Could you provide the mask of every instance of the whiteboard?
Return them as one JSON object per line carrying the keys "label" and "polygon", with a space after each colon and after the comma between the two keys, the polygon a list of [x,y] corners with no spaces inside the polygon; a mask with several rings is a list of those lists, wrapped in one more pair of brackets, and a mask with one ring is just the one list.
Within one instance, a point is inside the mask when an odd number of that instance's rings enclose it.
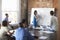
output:
{"label": "whiteboard", "polygon": [[50,25],[51,18],[50,11],[54,11],[54,8],[32,8],[31,11],[31,17],[30,21],[31,19],[30,24],[34,25],[33,24],[33,20],[34,14],[34,10],[37,10],[38,15],[41,17],[39,23],[41,25]]}

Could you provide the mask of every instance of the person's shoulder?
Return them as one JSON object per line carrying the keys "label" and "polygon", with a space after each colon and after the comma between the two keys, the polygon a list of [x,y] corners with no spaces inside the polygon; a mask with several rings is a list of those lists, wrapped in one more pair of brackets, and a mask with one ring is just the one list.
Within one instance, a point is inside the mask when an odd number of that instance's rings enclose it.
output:
{"label": "person's shoulder", "polygon": [[56,19],[58,18],[56,16],[52,16]]}
{"label": "person's shoulder", "polygon": [[7,32],[8,30],[8,28],[3,26],[2,26],[0,30]]}
{"label": "person's shoulder", "polygon": [[38,13],[36,16],[40,16]]}
{"label": "person's shoulder", "polygon": [[1,26],[1,29],[6,29],[8,27],[6,26]]}
{"label": "person's shoulder", "polygon": [[24,29],[20,27],[19,26],[16,30],[16,31],[20,31]]}
{"label": "person's shoulder", "polygon": [[55,16],[51,16],[52,19],[56,17]]}

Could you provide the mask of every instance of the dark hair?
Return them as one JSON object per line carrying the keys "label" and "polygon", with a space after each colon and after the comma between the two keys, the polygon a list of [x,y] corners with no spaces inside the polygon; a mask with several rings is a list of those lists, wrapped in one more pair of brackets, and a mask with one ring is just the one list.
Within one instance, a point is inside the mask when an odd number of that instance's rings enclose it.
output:
{"label": "dark hair", "polygon": [[23,18],[22,23],[26,23],[26,20],[24,19]]}
{"label": "dark hair", "polygon": [[8,24],[8,23],[5,19],[2,23],[3,26],[7,26]]}
{"label": "dark hair", "polygon": [[23,24],[21,23],[18,24],[20,25],[18,26],[23,27]]}
{"label": "dark hair", "polygon": [[37,13],[37,9],[36,11],[35,9],[34,14]]}
{"label": "dark hair", "polygon": [[50,11],[50,15],[54,15],[54,11]]}
{"label": "dark hair", "polygon": [[23,18],[22,22],[19,23],[20,27],[23,27],[23,24],[27,23],[26,22],[25,18],[24,20]]}
{"label": "dark hair", "polygon": [[5,15],[7,16],[9,14],[6,13]]}

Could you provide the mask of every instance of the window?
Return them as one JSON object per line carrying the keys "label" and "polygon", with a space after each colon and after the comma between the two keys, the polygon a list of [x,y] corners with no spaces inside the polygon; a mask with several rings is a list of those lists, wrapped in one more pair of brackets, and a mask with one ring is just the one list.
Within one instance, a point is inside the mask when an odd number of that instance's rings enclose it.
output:
{"label": "window", "polygon": [[19,22],[20,18],[20,8],[19,4],[20,6],[20,1],[18,0],[2,0],[2,19],[3,21],[5,17],[5,13],[8,13],[9,17],[9,22],[10,20],[12,24],[17,23]]}

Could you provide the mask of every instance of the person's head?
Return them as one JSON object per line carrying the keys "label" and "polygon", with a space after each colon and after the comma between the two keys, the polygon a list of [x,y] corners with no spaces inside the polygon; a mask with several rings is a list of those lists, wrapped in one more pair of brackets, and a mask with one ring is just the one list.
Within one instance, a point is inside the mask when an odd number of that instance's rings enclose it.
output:
{"label": "person's head", "polygon": [[5,16],[8,17],[8,14],[6,12]]}
{"label": "person's head", "polygon": [[26,27],[26,20],[24,18],[20,24],[19,22],[20,27]]}
{"label": "person's head", "polygon": [[54,11],[50,11],[50,15],[53,16],[54,15]]}
{"label": "person's head", "polygon": [[35,10],[34,13],[35,16],[37,14],[37,10]]}
{"label": "person's head", "polygon": [[8,22],[4,20],[2,23],[2,26],[8,26]]}

